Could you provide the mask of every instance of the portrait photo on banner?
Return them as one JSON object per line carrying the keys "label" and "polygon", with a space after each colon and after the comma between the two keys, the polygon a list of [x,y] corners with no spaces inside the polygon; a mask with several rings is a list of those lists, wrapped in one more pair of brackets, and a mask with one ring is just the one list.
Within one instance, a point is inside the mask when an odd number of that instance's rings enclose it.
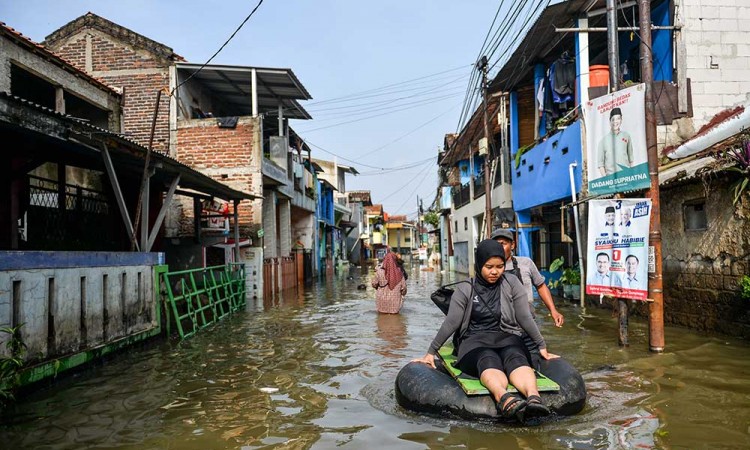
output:
{"label": "portrait photo on banner", "polygon": [[647,152],[645,133],[645,88],[642,83],[589,101],[584,105],[584,122],[586,133],[586,150],[588,173],[588,187],[590,195],[601,195],[647,188],[650,182],[648,173]]}
{"label": "portrait photo on banner", "polygon": [[641,300],[647,299],[648,277],[648,242],[651,206],[651,199],[615,199],[611,200],[593,200],[589,202],[587,264],[586,294],[595,295],[606,295],[622,298]]}

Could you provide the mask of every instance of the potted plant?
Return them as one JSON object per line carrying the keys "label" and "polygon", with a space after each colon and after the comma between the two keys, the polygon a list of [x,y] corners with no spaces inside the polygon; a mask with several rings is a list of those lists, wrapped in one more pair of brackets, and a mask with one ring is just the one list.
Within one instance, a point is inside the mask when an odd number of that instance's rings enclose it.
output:
{"label": "potted plant", "polygon": [[[574,266],[566,268],[562,271],[562,275],[558,279],[550,281],[548,284],[551,289],[559,289],[561,286],[563,290],[563,297],[576,300],[580,299],[580,290],[581,276],[578,264],[575,264]],[[549,269],[551,273],[555,272],[561,268],[564,263],[564,257],[561,256],[552,262]]]}
{"label": "potted plant", "polygon": [[564,292],[567,294],[566,297],[576,300],[580,300],[580,290],[581,276],[578,264],[571,267],[564,269],[561,279],[563,283]]}

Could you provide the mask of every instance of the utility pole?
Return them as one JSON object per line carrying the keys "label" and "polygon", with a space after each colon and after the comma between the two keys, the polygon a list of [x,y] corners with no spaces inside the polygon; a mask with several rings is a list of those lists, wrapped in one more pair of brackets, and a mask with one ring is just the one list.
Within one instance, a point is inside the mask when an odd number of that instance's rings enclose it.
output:
{"label": "utility pole", "polygon": [[[489,151],[490,136],[489,127],[487,96],[488,87],[487,82],[488,61],[486,56],[482,56],[478,65],[482,73],[483,112],[485,160],[484,165],[485,204],[485,239],[490,237],[492,230],[492,222],[491,189],[492,182],[490,179],[491,175],[490,164],[491,154]],[[480,143],[480,155],[482,151],[482,146]]]}
{"label": "utility pole", "polygon": [[[619,90],[619,51],[617,13],[617,9],[615,0],[606,0],[607,38],[608,57],[609,67],[610,92],[615,92]],[[629,346],[628,337],[629,306],[626,299],[618,298],[618,344],[621,346]],[[615,135],[610,133],[614,148]]]}
{"label": "utility pole", "polygon": [[652,209],[650,219],[650,229],[649,244],[653,249],[655,273],[649,273],[648,285],[649,297],[652,301],[649,305],[649,350],[655,352],[663,352],[665,348],[663,314],[663,294],[661,232],[660,207],[658,173],[658,156],[657,152],[655,103],[653,95],[653,54],[651,50],[651,0],[639,0],[640,53],[642,81],[645,85],[645,118],[648,165],[651,183],[646,195],[652,202]]}
{"label": "utility pole", "polygon": [[617,13],[616,3],[615,0],[606,0],[607,27],[608,49],[609,72],[610,84],[610,93],[619,90],[619,53],[618,36]]}

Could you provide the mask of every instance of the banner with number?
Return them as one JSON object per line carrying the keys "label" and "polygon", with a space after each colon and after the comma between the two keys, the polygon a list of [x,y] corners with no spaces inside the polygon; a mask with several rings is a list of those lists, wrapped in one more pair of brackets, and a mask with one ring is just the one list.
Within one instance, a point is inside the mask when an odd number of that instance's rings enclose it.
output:
{"label": "banner with number", "polygon": [[594,295],[604,294],[620,298],[643,300],[647,299],[649,249],[648,242],[651,207],[651,199],[618,199],[616,200],[594,200],[589,202],[588,225],[588,239],[586,293]]}
{"label": "banner with number", "polygon": [[586,152],[588,172],[588,190],[590,195],[601,195],[648,188],[650,184],[648,169],[645,130],[645,86],[641,84],[594,99],[587,102],[584,109],[586,136]]}

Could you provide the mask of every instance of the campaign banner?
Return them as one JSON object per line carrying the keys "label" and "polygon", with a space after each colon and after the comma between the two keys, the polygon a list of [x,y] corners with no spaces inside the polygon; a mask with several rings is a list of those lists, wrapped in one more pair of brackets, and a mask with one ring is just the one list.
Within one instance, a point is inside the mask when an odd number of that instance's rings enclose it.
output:
{"label": "campaign banner", "polygon": [[586,132],[586,149],[588,173],[588,190],[590,195],[602,195],[648,188],[650,184],[648,169],[645,129],[645,84],[640,84],[595,99],[587,102],[584,108],[584,121]]}
{"label": "campaign banner", "polygon": [[647,299],[648,277],[648,263],[649,249],[648,242],[651,206],[651,199],[618,199],[616,200],[593,200],[589,202],[586,294],[596,295],[604,294],[620,298],[643,300]]}

